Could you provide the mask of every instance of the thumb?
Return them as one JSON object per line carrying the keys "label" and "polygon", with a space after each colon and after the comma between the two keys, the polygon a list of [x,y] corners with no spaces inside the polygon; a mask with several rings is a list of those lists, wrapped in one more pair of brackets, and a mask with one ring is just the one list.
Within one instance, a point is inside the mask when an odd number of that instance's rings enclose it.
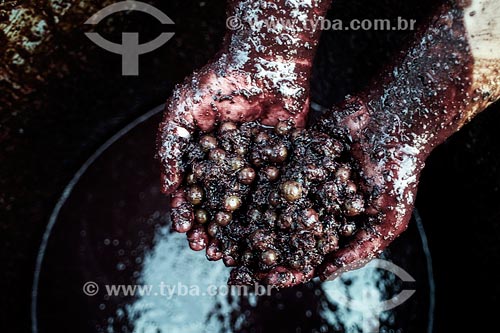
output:
{"label": "thumb", "polygon": [[185,168],[183,161],[183,155],[191,138],[191,133],[186,127],[171,119],[167,119],[160,124],[157,146],[158,146],[157,155],[160,162],[161,174],[162,192],[168,195],[173,193],[178,187],[182,180]]}

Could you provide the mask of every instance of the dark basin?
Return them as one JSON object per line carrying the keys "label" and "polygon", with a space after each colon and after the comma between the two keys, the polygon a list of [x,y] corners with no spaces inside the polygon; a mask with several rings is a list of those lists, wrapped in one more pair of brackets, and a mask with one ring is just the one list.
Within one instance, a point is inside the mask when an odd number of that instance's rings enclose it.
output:
{"label": "dark basin", "polygon": [[[431,332],[433,313],[434,292],[429,253],[420,221],[411,222],[411,228],[384,253],[383,258],[398,265],[414,278],[415,282],[405,282],[397,275],[381,268],[369,267],[345,275],[334,281],[321,282],[316,280],[304,285],[272,292],[268,295],[259,296],[251,292],[247,295],[228,294],[226,283],[229,270],[220,262],[207,262],[203,252],[195,253],[189,249],[184,235],[170,232],[168,216],[168,201],[160,192],[156,164],[154,160],[155,130],[159,121],[160,106],[140,118],[115,135],[86,162],[70,182],[52,214],[39,255],[33,294],[33,332],[239,332],[370,332],[371,320],[380,318],[380,332]],[[115,296],[107,294],[106,285],[144,285],[152,290],[130,296]],[[409,300],[391,310],[385,312],[381,302],[392,298],[404,290],[416,290]],[[93,283],[99,286],[99,292],[91,288]]]}

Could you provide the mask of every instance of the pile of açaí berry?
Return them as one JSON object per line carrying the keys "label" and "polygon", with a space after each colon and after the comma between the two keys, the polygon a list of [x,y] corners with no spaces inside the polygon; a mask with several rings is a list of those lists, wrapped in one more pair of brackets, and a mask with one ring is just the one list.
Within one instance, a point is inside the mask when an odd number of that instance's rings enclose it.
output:
{"label": "pile of a\u00e7a\u00ed berry", "polygon": [[365,228],[370,223],[376,223],[378,211],[369,204],[372,200],[370,193],[363,189],[363,181],[351,157],[350,146],[324,133],[296,129],[288,122],[280,122],[274,128],[263,126],[256,122],[239,125],[231,122],[221,123],[212,133],[200,133],[186,151],[185,158],[187,169],[184,185],[188,204],[193,207],[195,222],[188,235],[191,247],[196,250],[206,249],[207,259],[212,260],[222,259],[227,266],[235,267],[231,275],[230,283],[247,284],[265,279],[266,274],[278,266],[290,271],[300,272],[307,277],[322,262],[327,254],[336,251],[349,241],[360,228]]}

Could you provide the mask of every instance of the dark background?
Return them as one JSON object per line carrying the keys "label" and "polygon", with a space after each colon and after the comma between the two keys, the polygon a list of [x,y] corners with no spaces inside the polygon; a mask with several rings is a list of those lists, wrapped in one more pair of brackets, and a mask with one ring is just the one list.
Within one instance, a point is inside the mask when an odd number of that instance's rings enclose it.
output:
{"label": "dark background", "polygon": [[[166,13],[176,23],[174,27],[164,27],[144,14],[121,14],[104,22],[96,29],[108,38],[118,41],[121,31],[140,31],[142,41],[149,41],[162,31],[176,31],[176,36],[161,48],[140,58],[140,77],[121,77],[121,57],[95,47],[82,33],[91,29],[81,24],[95,11],[107,5],[110,1],[83,1],[84,6],[71,8],[57,22],[49,19],[56,15],[46,4],[24,1],[7,1],[0,4],[0,23],[5,22],[12,8],[33,8],[35,14],[47,18],[49,35],[35,52],[27,52],[11,42],[1,32],[0,97],[0,282],[2,290],[0,298],[0,332],[28,332],[30,327],[29,310],[34,263],[41,237],[51,212],[64,187],[83,162],[108,138],[133,119],[165,101],[176,83],[208,61],[221,45],[225,25],[224,0],[211,1],[147,1]],[[421,180],[417,202],[430,242],[437,285],[436,333],[449,332],[458,328],[462,331],[485,331],[495,324],[500,292],[500,276],[494,270],[500,261],[500,248],[497,243],[500,238],[500,130],[500,111],[498,104],[483,113],[434,152],[428,161]],[[344,32],[335,31],[323,33],[312,84],[313,100],[325,106],[338,102],[346,93],[355,93],[362,89],[399,48],[411,38],[412,32],[386,32],[374,31]],[[395,1],[335,0],[330,18],[388,18],[400,16],[422,23],[436,2],[428,0]],[[17,50],[26,60],[24,65],[15,65],[8,59]]]}

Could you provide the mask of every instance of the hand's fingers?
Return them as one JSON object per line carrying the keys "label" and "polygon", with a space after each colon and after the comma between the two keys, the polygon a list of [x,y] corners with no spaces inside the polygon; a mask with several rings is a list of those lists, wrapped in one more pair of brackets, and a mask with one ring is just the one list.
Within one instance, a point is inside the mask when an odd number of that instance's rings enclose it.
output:
{"label": "hand's fingers", "polygon": [[184,189],[180,188],[174,193],[171,198],[171,212],[172,230],[182,233],[188,232],[193,226],[194,221],[194,217],[192,205],[187,201]]}
{"label": "hand's fingers", "polygon": [[307,118],[308,113],[310,108],[309,103],[309,98],[307,98],[304,103],[301,110],[300,108],[297,112],[291,113],[286,110],[280,105],[268,106],[265,110],[260,116],[260,121],[265,125],[270,126],[274,126],[281,121],[291,120],[296,128],[304,128],[306,124]]}
{"label": "hand's fingers", "polygon": [[294,286],[300,284],[313,278],[314,274],[314,270],[312,268],[308,274],[304,274],[304,272],[297,271],[293,270],[280,266],[279,267],[273,268],[270,272],[266,273],[264,277],[260,276],[260,280],[265,281],[269,285],[274,286],[280,288],[286,288]]}
{"label": "hand's fingers", "polygon": [[223,253],[220,247],[220,244],[218,240],[214,239],[212,239],[209,243],[206,249],[206,256],[208,260],[213,261],[217,261],[223,258]]}
{"label": "hand's fingers", "polygon": [[161,165],[161,174],[162,190],[166,195],[173,193],[181,183],[184,171],[184,166],[182,162],[183,155],[191,137],[191,133],[187,128],[187,126],[182,126],[176,121],[168,119],[163,122],[160,125],[158,141],[158,155]]}
{"label": "hand's fingers", "polygon": [[199,251],[203,250],[207,246],[208,240],[208,236],[205,230],[201,225],[198,225],[193,228],[187,233],[187,239],[189,243],[190,248],[195,251]]}
{"label": "hand's fingers", "polygon": [[387,212],[382,223],[373,227],[369,230],[362,230],[358,232],[353,240],[339,251],[333,252],[326,258],[324,262],[318,269],[318,274],[323,280],[335,278],[343,272],[360,268],[376,257],[396,238],[405,230],[411,217],[412,205],[407,204],[402,215],[396,208]]}

